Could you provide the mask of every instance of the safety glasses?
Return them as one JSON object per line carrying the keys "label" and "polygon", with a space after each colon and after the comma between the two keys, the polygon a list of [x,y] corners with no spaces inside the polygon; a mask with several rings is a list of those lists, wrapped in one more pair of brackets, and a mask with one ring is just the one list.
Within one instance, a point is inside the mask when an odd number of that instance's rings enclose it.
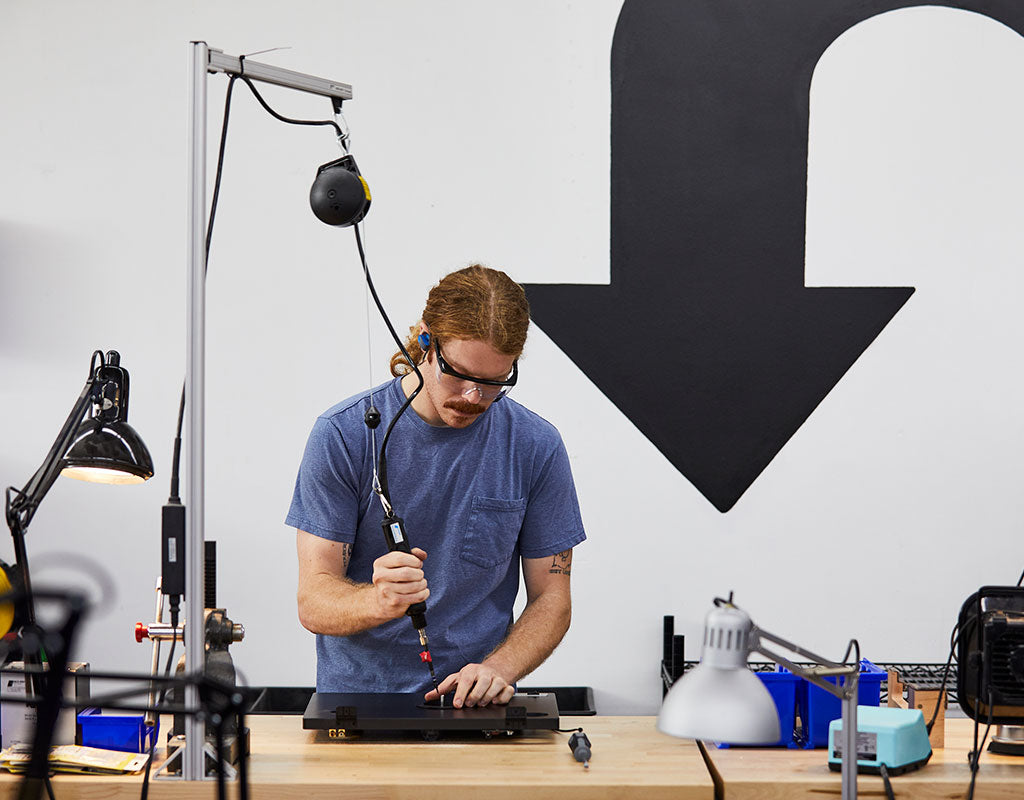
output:
{"label": "safety glasses", "polygon": [[[510,374],[506,379],[501,380],[487,379],[466,375],[457,371],[445,360],[438,339],[434,336],[433,343],[437,357],[438,375],[438,382],[450,392],[457,392],[471,400],[471,395],[476,395],[480,401],[491,402],[497,401],[502,397],[516,384],[518,377],[518,369],[517,360],[513,362]],[[463,383],[471,383],[471,387],[463,388]]]}

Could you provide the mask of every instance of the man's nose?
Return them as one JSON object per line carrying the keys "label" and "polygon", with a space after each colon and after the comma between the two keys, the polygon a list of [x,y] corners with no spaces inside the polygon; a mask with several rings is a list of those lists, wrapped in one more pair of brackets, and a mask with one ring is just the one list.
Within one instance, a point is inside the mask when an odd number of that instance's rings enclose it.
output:
{"label": "man's nose", "polygon": [[471,395],[475,392],[477,396],[477,402],[484,400],[482,391],[479,386],[475,384],[471,384],[462,394],[462,396],[470,400],[472,399]]}

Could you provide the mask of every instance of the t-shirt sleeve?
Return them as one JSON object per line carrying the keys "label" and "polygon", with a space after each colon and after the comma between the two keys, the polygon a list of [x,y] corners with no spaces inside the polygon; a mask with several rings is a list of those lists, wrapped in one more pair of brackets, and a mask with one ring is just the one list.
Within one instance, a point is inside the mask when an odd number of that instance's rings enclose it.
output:
{"label": "t-shirt sleeve", "polygon": [[359,484],[360,465],[354,461],[339,429],[329,418],[320,417],[315,423],[308,439],[298,474],[286,524],[330,540],[350,543],[354,541],[358,522]]}
{"label": "t-shirt sleeve", "polygon": [[540,558],[556,554],[573,547],[586,539],[568,456],[560,437],[542,466],[531,489],[520,535],[520,555],[524,558]]}

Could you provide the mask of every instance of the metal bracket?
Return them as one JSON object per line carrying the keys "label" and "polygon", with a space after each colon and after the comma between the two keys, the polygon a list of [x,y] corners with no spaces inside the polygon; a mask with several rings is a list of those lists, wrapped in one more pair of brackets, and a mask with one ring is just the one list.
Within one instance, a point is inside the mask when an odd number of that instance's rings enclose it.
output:
{"label": "metal bracket", "polygon": [[249,60],[229,55],[218,49],[210,48],[208,52],[207,70],[212,73],[221,72],[238,75],[244,75],[251,79],[328,97],[339,100],[352,100],[352,85]]}
{"label": "metal bracket", "polygon": [[[163,764],[153,773],[155,778],[163,780],[185,780],[184,772],[185,754],[188,746],[185,737],[180,735],[175,737],[168,742],[168,748],[170,754]],[[233,781],[238,777],[237,769],[231,764],[222,761],[221,764],[226,780]],[[215,765],[218,759],[215,746],[209,742],[205,742],[202,751]],[[201,775],[200,780],[216,780],[215,771]],[[182,770],[176,774],[175,769]]]}

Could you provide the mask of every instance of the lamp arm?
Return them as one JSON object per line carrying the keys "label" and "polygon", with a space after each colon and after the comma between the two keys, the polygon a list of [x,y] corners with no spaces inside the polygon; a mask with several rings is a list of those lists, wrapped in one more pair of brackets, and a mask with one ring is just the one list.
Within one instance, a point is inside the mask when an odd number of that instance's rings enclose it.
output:
{"label": "lamp arm", "polygon": [[104,364],[102,351],[94,351],[89,377],[58,435],[42,464],[20,491],[15,493],[13,499],[10,489],[7,494],[6,509],[7,522],[13,533],[16,524],[23,532],[27,528],[39,505],[60,474],[62,457],[72,443],[77,429],[92,401],[93,388],[96,382],[96,359],[98,354],[100,367]]}
{"label": "lamp arm", "polygon": [[[94,351],[90,364],[90,374],[81,392],[42,464],[20,491],[8,488],[5,498],[5,517],[12,536],[16,564],[19,571],[25,594],[25,627],[35,626],[35,612],[27,554],[24,541],[26,531],[39,505],[60,474],[62,457],[71,444],[80,423],[90,406],[98,372],[97,360],[100,368],[106,363],[102,351]],[[25,657],[26,664],[35,663],[36,657],[26,652]],[[34,685],[39,683],[33,678]]]}
{"label": "lamp arm", "polygon": [[[840,699],[846,699],[851,692],[857,692],[856,680],[848,680],[841,686],[825,680],[825,676],[840,676],[859,677],[860,665],[859,643],[854,639],[850,640],[842,663],[834,662],[753,625],[749,640],[750,652],[756,652],[785,667],[795,674],[821,688]],[[795,663],[765,646],[761,640],[766,640],[815,662],[816,666],[809,668]],[[846,663],[852,651],[856,656],[852,664]]]}

